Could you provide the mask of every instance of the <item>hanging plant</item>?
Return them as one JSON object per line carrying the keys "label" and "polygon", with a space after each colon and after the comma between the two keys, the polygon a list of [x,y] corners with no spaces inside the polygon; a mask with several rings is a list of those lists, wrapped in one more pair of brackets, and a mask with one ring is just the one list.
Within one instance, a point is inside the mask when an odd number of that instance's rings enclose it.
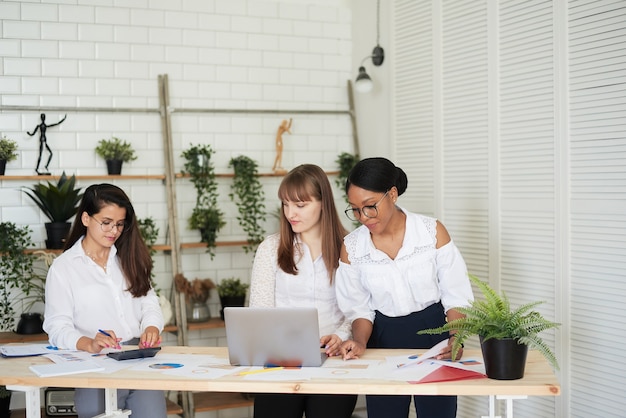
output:
{"label": "hanging plant", "polygon": [[237,219],[239,224],[246,233],[248,244],[243,246],[245,252],[255,251],[257,246],[261,243],[265,236],[265,231],[261,223],[266,220],[263,189],[258,176],[258,166],[256,162],[247,156],[241,155],[230,160],[229,164],[234,170],[234,177],[229,196],[236,205],[238,209],[238,214]]}
{"label": "hanging plant", "polygon": [[[339,166],[339,172],[335,182],[338,188],[339,188],[346,203],[349,204],[347,196],[345,192],[345,186],[350,172],[359,160],[359,156],[356,154],[352,154],[345,152],[339,154],[336,162]],[[360,225],[359,221],[354,221],[353,224],[356,227]]]}
{"label": "hanging plant", "polygon": [[349,174],[351,170],[356,164],[359,160],[359,156],[355,154],[351,154],[346,152],[342,152],[344,153],[339,154],[337,160],[334,161],[339,165],[339,173],[335,182],[337,186],[342,192],[347,202],[347,198],[345,195],[345,185]]}
{"label": "hanging plant", "polygon": [[191,216],[188,220],[188,228],[199,230],[201,235],[201,242],[207,243],[207,251],[213,259],[217,233],[225,224],[223,212],[217,207],[217,187],[216,178],[213,165],[211,161],[211,157],[214,152],[209,144],[204,145],[191,145],[189,149],[183,151],[182,155],[186,160],[184,167],[183,174],[188,174],[196,190],[196,203]]}
{"label": "hanging plant", "polygon": [[[154,255],[156,254],[156,250],[153,247],[155,244],[158,237],[159,231],[156,225],[155,221],[151,216],[146,218],[141,218],[137,219],[138,226],[140,234],[141,235],[149,250],[149,252],[154,264]],[[151,283],[153,288],[158,296],[160,295],[160,289],[158,289],[154,280],[155,274],[152,268],[151,275]]]}

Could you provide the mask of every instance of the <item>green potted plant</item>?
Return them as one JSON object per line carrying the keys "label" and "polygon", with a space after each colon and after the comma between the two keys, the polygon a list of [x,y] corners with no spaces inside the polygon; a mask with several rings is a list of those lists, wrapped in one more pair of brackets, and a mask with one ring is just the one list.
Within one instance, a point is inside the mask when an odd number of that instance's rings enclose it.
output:
{"label": "green potted plant", "polygon": [[18,154],[16,152],[18,147],[16,142],[12,140],[5,137],[0,138],[0,175],[5,175],[6,166],[7,162],[17,159]]}
{"label": "green potted plant", "polygon": [[223,311],[225,307],[235,306],[239,307],[244,305],[249,284],[242,282],[239,278],[231,277],[222,280],[218,282],[217,289],[221,304],[220,315],[222,320],[224,319],[224,315]]}
{"label": "green potted plant", "polygon": [[525,304],[515,309],[511,305],[505,293],[499,294],[485,282],[470,274],[470,281],[481,290],[484,300],[475,299],[468,307],[460,307],[456,309],[466,316],[453,320],[441,327],[419,331],[418,334],[440,334],[444,332],[455,331],[452,348],[452,357],[456,358],[458,351],[469,337],[475,335],[479,336],[487,376],[494,379],[503,380],[511,380],[523,377],[528,347],[536,348],[549,362],[553,366],[558,369],[558,363],[553,352],[538,334],[545,330],[557,327],[561,324],[549,321],[532,308],[544,302],[538,301]]}
{"label": "green potted plant", "polygon": [[47,233],[46,248],[51,249],[62,249],[71,225],[68,220],[75,215],[79,203],[82,197],[81,188],[75,188],[76,180],[75,175],[69,178],[63,172],[56,185],[50,182],[46,184],[39,183],[31,188],[22,189],[37,205],[51,222],[45,224]]}
{"label": "green potted plant", "polygon": [[[345,202],[349,205],[347,196],[345,193],[345,187],[348,176],[350,172],[356,163],[359,162],[359,156],[355,154],[351,154],[347,152],[340,153],[335,161],[339,167],[339,172],[335,181],[335,183],[341,192]],[[353,224],[355,227],[360,225],[359,221],[354,221]]]}
{"label": "green potted plant", "polygon": [[12,391],[7,389],[5,385],[0,385],[0,417],[9,417],[11,413],[10,410],[10,405],[11,401]]}
{"label": "green potted plant", "polygon": [[218,194],[216,178],[213,165],[211,161],[211,157],[214,152],[209,144],[203,145],[192,145],[181,154],[186,160],[182,174],[189,176],[196,190],[196,203],[188,222],[189,229],[196,229],[200,231],[201,241],[207,244],[207,251],[213,259],[216,244],[217,232],[225,225],[223,212],[218,208],[217,201]]}
{"label": "green potted plant", "polygon": [[108,174],[113,175],[119,175],[121,172],[123,162],[128,162],[136,160],[137,158],[131,144],[116,137],[111,137],[111,139],[101,139],[98,143],[98,145],[95,149],[96,154],[103,158],[106,161]]}
{"label": "green potted plant", "polygon": [[14,331],[16,314],[15,307],[16,303],[27,298],[35,291],[42,288],[43,279],[37,275],[34,268],[35,256],[25,250],[32,248],[33,244],[31,236],[31,231],[28,226],[20,227],[11,222],[0,222],[0,229],[0,283],[0,331]]}
{"label": "green potted plant", "polygon": [[210,291],[216,287],[214,283],[210,278],[202,279],[196,278],[191,281],[187,279],[179,272],[174,278],[174,282],[177,292],[185,295],[185,299],[187,304],[186,314],[188,322],[203,322],[210,319],[210,311],[207,305],[207,301],[210,296]]}
{"label": "green potted plant", "polygon": [[229,196],[236,204],[238,211],[237,220],[244,231],[247,235],[247,244],[243,246],[244,252],[254,251],[264,238],[265,231],[260,222],[266,221],[263,188],[259,180],[257,163],[247,156],[241,155],[230,160],[229,164],[234,170],[234,177]]}
{"label": "green potted plant", "polygon": [[[151,258],[153,258],[153,265],[154,263],[154,256],[156,252],[153,247],[158,237],[159,231],[155,221],[152,217],[147,217],[145,218],[138,218],[137,222],[140,234],[147,246],[149,250]],[[157,294],[160,295],[160,290],[156,286],[154,279],[155,275],[154,270],[151,273],[151,278],[152,286]]]}

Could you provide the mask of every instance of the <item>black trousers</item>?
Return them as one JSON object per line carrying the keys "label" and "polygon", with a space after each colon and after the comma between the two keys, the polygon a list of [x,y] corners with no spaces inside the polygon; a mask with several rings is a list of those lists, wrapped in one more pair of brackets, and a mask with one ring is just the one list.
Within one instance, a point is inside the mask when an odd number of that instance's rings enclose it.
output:
{"label": "black trousers", "polygon": [[305,418],[347,418],[351,417],[353,411],[357,400],[357,395],[335,395],[301,394],[268,394],[264,393],[255,395],[254,406],[254,418],[302,418],[304,413]]}
{"label": "black trousers", "polygon": [[[438,327],[445,324],[445,313],[441,303],[437,303],[421,311],[412,313],[402,317],[388,317],[377,311],[374,322],[372,334],[368,343],[368,348],[414,348],[427,349],[448,338],[448,333],[436,335],[416,335],[419,330]],[[366,395],[368,418],[404,418],[408,417],[411,398],[409,395]],[[421,395],[413,397],[418,418],[456,418],[457,396],[425,396]]]}

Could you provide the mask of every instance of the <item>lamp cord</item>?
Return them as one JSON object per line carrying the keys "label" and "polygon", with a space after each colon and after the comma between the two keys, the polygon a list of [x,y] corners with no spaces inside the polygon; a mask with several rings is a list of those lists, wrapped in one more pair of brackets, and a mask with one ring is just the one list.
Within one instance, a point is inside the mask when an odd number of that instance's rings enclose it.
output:
{"label": "lamp cord", "polygon": [[377,39],[376,44],[378,45],[381,43],[379,42],[380,36],[380,0],[377,0]]}

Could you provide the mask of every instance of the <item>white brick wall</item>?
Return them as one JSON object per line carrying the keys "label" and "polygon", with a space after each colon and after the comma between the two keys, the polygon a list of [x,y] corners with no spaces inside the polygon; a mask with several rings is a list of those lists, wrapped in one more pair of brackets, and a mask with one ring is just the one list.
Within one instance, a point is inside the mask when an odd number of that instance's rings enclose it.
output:
{"label": "white brick wall", "polygon": [[[113,2],[109,0],[36,3],[6,0],[0,2],[0,98],[2,106],[92,107],[158,109],[158,74],[168,74],[172,108],[299,109],[345,110],[348,106],[346,81],[351,75],[351,14],[347,2],[291,0],[221,0]],[[261,172],[269,172],[275,159],[275,132],[283,119],[293,117],[292,135],[284,135],[283,167],[290,168],[301,163],[315,163],[328,170],[336,170],[335,158],[342,151],[352,152],[351,124],[347,115],[251,114],[172,113],[174,151],[178,172],[182,167],[181,151],[193,143],[209,143],[215,149],[216,172],[227,173],[230,158],[243,154],[258,161]],[[53,174],[106,174],[105,162],[95,155],[94,148],[99,140],[114,135],[132,142],[140,158],[123,166],[124,174],[162,174],[164,167],[159,113],[83,112],[67,111],[67,121],[48,130],[47,137],[54,154],[49,167]],[[39,110],[12,110],[0,110],[0,133],[19,142],[19,160],[8,163],[6,175],[34,175],[40,137],[26,135],[40,123]],[[214,261],[201,250],[182,251],[183,271],[188,278],[209,277],[216,281],[233,275],[248,280],[252,257],[237,247],[218,248]],[[0,182],[0,220],[30,226],[37,246],[44,246],[46,219],[18,188],[32,185],[31,181],[4,180]],[[119,180],[113,182],[129,192],[139,217],[153,216],[160,229],[159,243],[165,242],[167,213],[164,188],[159,180]],[[200,234],[186,229],[186,222],[195,201],[195,191],[188,181],[178,179],[177,184],[179,227],[182,242],[197,242]],[[235,219],[235,205],[228,199],[230,180],[220,179],[220,202],[227,214],[227,224],[217,240],[239,240],[245,237]],[[171,269],[169,255],[156,255],[157,284],[168,293],[170,289]],[[280,178],[264,178],[268,212],[278,208],[276,193]],[[190,336],[194,344],[224,344],[223,333],[212,331]],[[49,125],[61,119],[66,111],[45,111]],[[213,315],[218,315],[219,302],[214,295],[210,304]],[[276,219],[268,215],[267,233],[276,229]],[[82,188],[93,182],[79,181]],[[336,201],[343,207],[339,191]]]}
{"label": "white brick wall", "polygon": [[[346,81],[351,75],[351,13],[347,2],[292,0],[193,0],[189,1],[153,0],[126,2],[77,0],[40,3],[5,0],[0,1],[0,105],[15,106],[158,108],[158,74],[168,74],[172,108],[301,109],[345,110],[348,106]],[[261,172],[270,172],[275,156],[275,134],[282,120],[293,117],[292,135],[284,135],[283,167],[290,168],[301,163],[315,163],[328,170],[337,170],[334,160],[341,151],[352,152],[351,125],[347,115],[247,114],[176,113],[172,114],[174,152],[178,171],[182,168],[181,152],[192,143],[210,143],[216,152],[214,156],[217,173],[227,173],[230,158],[243,154],[258,161]],[[123,166],[124,174],[163,174],[161,121],[157,113],[69,112],[65,123],[47,130],[48,143],[54,154],[49,167],[53,174],[106,174],[106,164],[93,152],[98,140],[115,135],[132,142],[140,158]],[[19,160],[8,163],[6,175],[34,175],[40,137],[26,135],[40,123],[39,110],[0,110],[0,133],[19,142]],[[201,249],[182,251],[183,273],[190,278],[209,277],[216,281],[234,275],[248,281],[252,257],[237,247],[221,247],[213,261]],[[37,246],[44,247],[46,219],[18,188],[35,183],[31,181],[4,180],[0,182],[0,220],[30,226]],[[113,182],[129,192],[139,217],[153,216],[160,229],[159,243],[165,242],[167,213],[164,188],[159,180],[118,180]],[[178,179],[177,184],[179,227],[182,242],[197,242],[200,234],[186,229],[186,220],[195,202],[195,191],[188,181]],[[227,224],[217,240],[239,240],[245,237],[235,219],[235,205],[228,199],[229,179],[220,179],[220,202],[227,214]],[[156,254],[156,281],[162,290],[170,292],[171,263],[168,255]],[[225,345],[223,330],[210,330],[190,334],[191,345]],[[278,209],[276,193],[280,178],[263,178],[268,212]],[[45,111],[48,124],[58,122],[66,111]],[[219,411],[211,417],[246,416],[245,411]],[[209,303],[213,316],[219,315],[219,299],[213,294]],[[275,218],[268,215],[267,229],[270,233],[277,227]],[[168,344],[176,341],[174,336],[165,336]],[[93,182],[79,181],[82,188]],[[337,191],[338,205],[344,206]]]}

